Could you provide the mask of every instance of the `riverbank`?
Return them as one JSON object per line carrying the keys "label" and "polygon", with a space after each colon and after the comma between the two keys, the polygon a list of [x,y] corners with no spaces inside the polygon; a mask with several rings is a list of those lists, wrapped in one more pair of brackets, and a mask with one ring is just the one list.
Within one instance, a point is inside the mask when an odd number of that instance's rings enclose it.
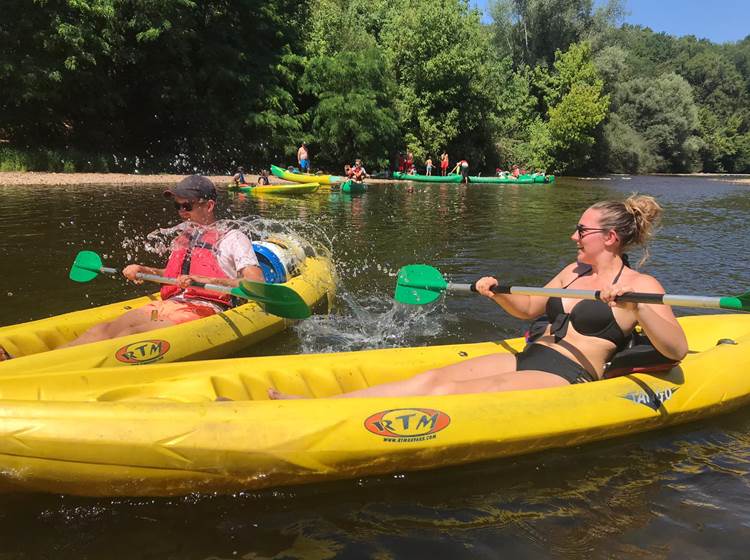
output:
{"label": "riverbank", "polygon": [[[158,184],[173,185],[186,175],[164,174],[147,175],[112,173],[59,173],[37,172],[0,172],[0,187],[11,186],[51,187],[66,186],[98,185],[119,186],[150,185]],[[665,174],[665,176],[701,177],[714,181],[750,185],[750,176],[696,173],[697,174]],[[208,176],[218,186],[223,186],[232,181],[230,176]],[[382,184],[401,183],[402,181],[387,179],[375,179],[369,178],[367,184]],[[269,177],[271,184],[289,184],[274,176]],[[247,179],[253,184],[258,180],[258,175],[245,174]],[[608,177],[576,177],[580,179],[601,180]]]}
{"label": "riverbank", "polygon": [[[92,185],[124,186],[161,184],[166,185],[174,184],[187,175],[160,174],[154,175],[146,175],[111,173],[58,173],[36,172],[0,172],[0,186],[24,186],[47,187]],[[231,176],[208,176],[218,186],[223,186],[232,181]],[[388,179],[368,179],[367,182],[371,184],[396,182]],[[269,178],[271,184],[289,184],[285,181],[272,176]],[[257,181],[258,175],[246,174],[246,178],[252,185]]]}

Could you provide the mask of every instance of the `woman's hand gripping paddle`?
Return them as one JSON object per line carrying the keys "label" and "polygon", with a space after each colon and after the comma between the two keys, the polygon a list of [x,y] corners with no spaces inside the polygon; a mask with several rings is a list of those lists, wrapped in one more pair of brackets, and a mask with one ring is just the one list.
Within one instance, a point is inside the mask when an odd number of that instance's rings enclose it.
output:
{"label": "woman's hand gripping paddle", "polygon": [[[475,284],[460,284],[447,282],[438,270],[428,265],[407,265],[399,270],[395,295],[396,301],[414,305],[424,305],[438,299],[443,292],[452,293],[469,293],[476,292]],[[750,292],[737,296],[698,296],[629,292],[617,297],[615,301],[638,303],[661,304],[685,307],[750,311]],[[600,300],[600,291],[499,285],[492,288],[493,292],[499,294],[515,294],[552,297],[560,297],[595,300]]]}
{"label": "woman's hand gripping paddle", "polygon": [[[213,291],[230,294],[237,297],[254,301],[263,304],[265,311],[276,316],[293,319],[303,319],[311,316],[311,310],[299,294],[290,288],[279,284],[271,284],[242,280],[239,287],[235,288],[212,284],[193,282],[193,286]],[[76,257],[70,271],[69,278],[74,281],[83,283],[91,281],[101,273],[116,274],[118,269],[104,267],[100,256],[92,251],[80,251]],[[178,285],[178,279],[143,273],[137,273],[139,279],[165,284]]]}

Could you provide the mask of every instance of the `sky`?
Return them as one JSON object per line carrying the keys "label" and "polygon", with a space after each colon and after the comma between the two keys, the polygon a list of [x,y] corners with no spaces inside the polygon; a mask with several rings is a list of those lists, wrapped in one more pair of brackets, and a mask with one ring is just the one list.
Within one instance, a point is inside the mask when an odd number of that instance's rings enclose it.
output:
{"label": "sky", "polygon": [[[646,26],[657,32],[663,32],[676,36],[693,35],[718,43],[738,41],[750,34],[750,0],[624,0],[626,11],[630,13],[625,18],[624,22]],[[489,0],[471,0],[471,4],[476,6],[486,14]],[[604,0],[595,0],[596,5],[604,4]]]}

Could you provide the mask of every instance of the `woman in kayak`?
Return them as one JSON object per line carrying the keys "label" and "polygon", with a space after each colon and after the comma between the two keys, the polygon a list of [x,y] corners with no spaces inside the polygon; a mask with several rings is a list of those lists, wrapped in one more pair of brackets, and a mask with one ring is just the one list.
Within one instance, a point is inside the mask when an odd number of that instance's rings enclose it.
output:
{"label": "woman in kayak", "polygon": [[[605,364],[619,350],[624,349],[637,323],[641,326],[655,348],[667,357],[679,362],[688,351],[686,336],[669,306],[656,304],[617,303],[614,298],[628,291],[665,293],[657,279],[630,268],[624,251],[635,246],[644,246],[643,264],[648,255],[647,244],[663,210],[652,196],[634,195],[623,201],[607,201],[594,204],[583,213],[571,236],[577,247],[577,260],[564,268],[548,283],[546,287],[600,290],[602,301],[520,295],[494,294],[490,289],[499,283],[495,277],[483,277],[475,284],[479,293],[491,299],[516,318],[531,319],[546,313],[551,323],[543,335],[518,354],[497,353],[468,360],[442,368],[424,372],[408,379],[343,394],[338,397],[379,397],[493,392],[555,387],[598,380],[603,376]],[[288,398],[275,390],[269,390],[270,398]]]}
{"label": "woman in kayak", "polygon": [[267,186],[270,184],[269,177],[269,173],[267,170],[263,169],[260,174],[256,183],[257,186]]}

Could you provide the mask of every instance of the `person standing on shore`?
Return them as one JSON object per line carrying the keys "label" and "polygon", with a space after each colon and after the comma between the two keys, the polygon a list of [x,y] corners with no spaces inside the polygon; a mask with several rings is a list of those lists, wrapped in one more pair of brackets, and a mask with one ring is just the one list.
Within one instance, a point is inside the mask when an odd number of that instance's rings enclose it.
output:
{"label": "person standing on shore", "polygon": [[405,164],[405,171],[410,174],[412,167],[414,167],[414,158],[413,154],[410,150],[407,154]]}
{"label": "person standing on shore", "polygon": [[433,164],[432,159],[428,157],[425,163],[426,165],[426,173],[427,177],[432,175]]}
{"label": "person standing on shore", "polygon": [[301,173],[309,173],[310,169],[309,156],[306,144],[304,141],[299,148],[297,153],[298,165]]}
{"label": "person standing on shore", "polygon": [[440,162],[441,174],[442,176],[446,176],[449,165],[449,159],[448,154],[445,150],[441,155],[440,158]]}
{"label": "person standing on shore", "polygon": [[469,165],[468,160],[462,159],[457,166],[462,178],[461,182],[468,184],[469,180]]}

